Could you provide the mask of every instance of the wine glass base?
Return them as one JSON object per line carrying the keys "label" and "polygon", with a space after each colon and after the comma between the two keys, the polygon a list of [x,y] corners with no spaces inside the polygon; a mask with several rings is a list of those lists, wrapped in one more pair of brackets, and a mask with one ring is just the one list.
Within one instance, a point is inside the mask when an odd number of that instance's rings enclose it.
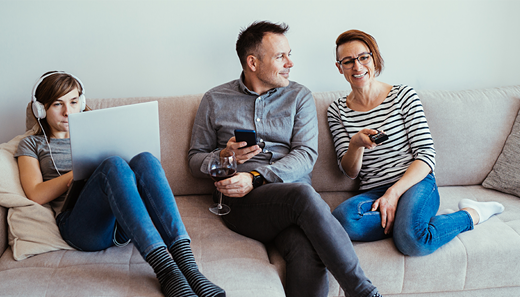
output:
{"label": "wine glass base", "polygon": [[224,204],[220,204],[220,206],[217,202],[216,204],[212,205],[209,209],[213,214],[218,215],[227,215],[230,211],[230,207]]}

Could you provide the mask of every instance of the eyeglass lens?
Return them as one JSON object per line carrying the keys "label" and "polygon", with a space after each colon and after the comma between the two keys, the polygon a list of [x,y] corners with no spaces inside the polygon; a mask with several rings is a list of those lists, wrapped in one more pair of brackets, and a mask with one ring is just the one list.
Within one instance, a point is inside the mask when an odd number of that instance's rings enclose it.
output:
{"label": "eyeglass lens", "polygon": [[369,63],[371,60],[371,55],[369,53],[361,55],[354,59],[345,59],[339,62],[343,65],[343,67],[347,69],[351,69],[354,65],[355,60],[359,60],[358,61],[361,65],[365,65]]}

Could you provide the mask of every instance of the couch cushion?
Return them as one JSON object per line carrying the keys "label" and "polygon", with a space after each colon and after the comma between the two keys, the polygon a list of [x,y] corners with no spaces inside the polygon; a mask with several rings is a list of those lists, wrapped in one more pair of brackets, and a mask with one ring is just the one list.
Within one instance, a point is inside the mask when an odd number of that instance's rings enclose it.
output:
{"label": "couch cushion", "polygon": [[[473,230],[459,234],[456,238],[429,255],[421,257],[413,257],[405,256],[396,249],[392,239],[388,239],[374,242],[354,242],[354,247],[359,258],[361,266],[369,278],[378,288],[383,295],[417,294],[422,293],[433,296],[435,293],[450,292],[454,294],[463,290],[482,290],[488,288],[494,288],[505,289],[520,286],[520,219],[520,204],[518,198],[514,196],[487,189],[481,186],[458,186],[454,187],[440,187],[441,204],[440,210],[449,209],[457,210],[460,199],[467,198],[478,201],[497,201],[505,205],[505,211],[501,214],[493,217]],[[333,207],[341,199],[338,193],[325,193],[321,196]],[[343,292],[337,293],[337,281],[331,277],[331,291],[329,296],[344,296]]]}
{"label": "couch cushion", "polygon": [[505,145],[497,161],[492,170],[484,181],[483,184],[484,187],[494,189],[506,193],[512,194],[520,197],[520,111],[517,116],[510,135],[508,137]]}
{"label": "couch cushion", "polygon": [[63,240],[60,235],[54,219],[54,213],[48,205],[42,206],[26,198],[24,192],[20,183],[17,162],[13,156],[19,141],[33,132],[29,131],[26,135],[20,135],[8,142],[0,145],[0,188],[0,205],[4,207],[9,208],[7,218],[8,225],[9,243],[12,247],[12,253],[14,258],[18,260],[22,260],[33,255],[60,249],[72,249]]}
{"label": "couch cushion", "polygon": [[151,268],[142,258],[132,244],[122,248],[111,248],[101,252],[57,251],[36,256],[19,262],[13,261],[10,248],[0,259],[0,279],[0,290],[3,294],[17,296],[146,296],[161,296],[159,285]]}
{"label": "couch cushion", "polygon": [[225,289],[227,296],[285,296],[276,265],[271,264],[264,244],[231,231],[226,227],[220,217],[211,213],[208,208],[213,203],[210,195],[205,196],[185,196],[176,198],[183,221],[192,240],[192,249],[202,271],[211,280]]}
{"label": "couch cushion", "polygon": [[422,101],[437,153],[436,160],[436,173],[438,186],[461,185],[480,185],[491,170],[501,152],[507,137],[510,132],[520,106],[520,86],[500,88],[460,91],[421,91],[417,92]]}
{"label": "couch cushion", "polygon": [[[143,259],[134,246],[131,244],[122,248],[114,247],[98,252],[59,251],[38,255],[22,261],[14,261],[9,247],[0,259],[0,295],[34,296],[161,296],[159,285],[151,268]],[[285,296],[282,284],[275,266],[270,263],[265,246],[259,242],[245,237],[231,231],[225,226],[220,218],[209,212],[208,208],[211,203],[211,196],[177,196],[176,199],[181,215],[192,240],[191,246],[200,271],[209,279],[225,289],[228,297],[256,296],[261,297],[266,296],[281,297]]]}
{"label": "couch cushion", "polygon": [[458,238],[463,243],[468,263],[464,277],[466,290],[483,288],[520,286],[520,242],[520,205],[517,197],[492,190],[487,189],[481,186],[473,186],[469,187],[450,187],[440,188],[443,206],[454,209],[460,199],[467,198],[478,201],[497,201],[505,206],[505,211],[501,214],[491,217],[489,221],[476,226],[474,230],[460,234]]}

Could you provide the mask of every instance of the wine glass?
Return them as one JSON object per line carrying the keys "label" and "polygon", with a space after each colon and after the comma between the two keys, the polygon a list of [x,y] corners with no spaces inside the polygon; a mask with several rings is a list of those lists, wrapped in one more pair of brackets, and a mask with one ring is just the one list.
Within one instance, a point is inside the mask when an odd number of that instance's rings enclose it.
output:
{"label": "wine glass", "polygon": [[[236,172],[237,168],[237,163],[236,158],[234,152],[231,152],[231,155],[220,157],[220,151],[216,151],[210,155],[210,159],[208,165],[208,171],[211,178],[216,182],[222,180],[226,179],[233,176]],[[222,203],[222,194],[219,190],[219,202],[212,205],[209,209],[211,212],[217,215],[227,215],[230,211],[230,207]]]}

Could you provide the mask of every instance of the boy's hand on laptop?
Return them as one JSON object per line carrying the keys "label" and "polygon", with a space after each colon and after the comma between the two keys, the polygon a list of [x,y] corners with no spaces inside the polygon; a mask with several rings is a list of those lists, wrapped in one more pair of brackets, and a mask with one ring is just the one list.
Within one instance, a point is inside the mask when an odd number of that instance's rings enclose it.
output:
{"label": "boy's hand on laptop", "polygon": [[261,152],[261,148],[257,145],[246,147],[247,143],[245,142],[236,142],[235,137],[231,137],[227,143],[227,147],[220,152],[221,156],[227,156],[232,155],[228,152],[233,151],[234,153],[238,164],[242,164]]}
{"label": "boy's hand on laptop", "polygon": [[239,172],[232,177],[215,183],[216,188],[224,195],[230,197],[240,198],[246,195],[253,190],[252,179],[252,175],[247,172]]}

